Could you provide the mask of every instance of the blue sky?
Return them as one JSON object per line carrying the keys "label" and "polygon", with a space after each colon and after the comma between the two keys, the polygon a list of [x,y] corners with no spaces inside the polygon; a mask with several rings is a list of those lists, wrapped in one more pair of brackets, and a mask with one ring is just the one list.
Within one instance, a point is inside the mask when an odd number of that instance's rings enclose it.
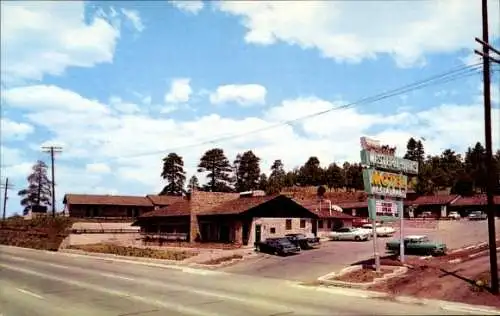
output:
{"label": "blue sky", "polygon": [[[37,159],[50,160],[40,149],[41,145],[59,144],[65,149],[57,158],[58,167],[56,177],[59,205],[64,193],[143,194],[159,191],[164,184],[160,178],[161,158],[173,150],[184,157],[188,177],[196,173],[195,167],[202,153],[213,146],[223,147],[231,161],[238,152],[251,149],[262,159],[262,168],[265,173],[274,159],[282,159],[289,169],[304,163],[310,155],[317,155],[324,166],[334,161],[359,161],[359,136],[368,135],[398,146],[402,152],[409,136],[424,137],[427,151],[435,155],[449,147],[461,152],[483,137],[481,98],[481,77],[478,73],[442,84],[433,84],[420,90],[409,91],[383,101],[361,105],[243,137],[197,146],[186,146],[230,135],[243,133],[345,104],[480,61],[471,51],[478,47],[473,38],[481,34],[479,1],[437,0],[433,1],[321,2],[199,2],[195,1],[113,2],[2,2],[2,89],[1,178],[9,177],[17,188],[9,193],[8,214],[21,211],[16,191],[25,186],[30,167]],[[490,7],[491,39],[498,48],[500,31],[498,1],[492,0]],[[494,75],[494,145],[499,148],[498,71]]]}

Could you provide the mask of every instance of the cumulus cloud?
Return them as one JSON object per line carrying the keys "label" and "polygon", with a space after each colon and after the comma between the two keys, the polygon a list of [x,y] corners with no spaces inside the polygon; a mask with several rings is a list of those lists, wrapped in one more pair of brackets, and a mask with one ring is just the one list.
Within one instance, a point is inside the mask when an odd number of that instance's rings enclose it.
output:
{"label": "cumulus cloud", "polygon": [[102,174],[111,172],[111,169],[107,164],[103,163],[89,163],[91,164],[86,164],[86,171],[91,173]]}
{"label": "cumulus cloud", "polygon": [[[116,96],[112,96],[109,101],[110,103],[116,110],[121,112],[130,114],[140,112],[140,109],[138,105],[133,103],[128,102],[124,102],[121,98]],[[146,104],[144,100],[142,101]]]}
{"label": "cumulus cloud", "polygon": [[[120,30],[103,17],[96,15],[90,18],[89,24],[85,20],[85,3],[77,1],[43,1],[39,2],[27,1],[2,1],[1,6],[1,29],[2,81],[15,82],[29,80],[40,80],[46,75],[61,75],[67,67],[91,67],[100,63],[111,63],[113,59],[116,43],[120,35]],[[29,43],[29,50],[26,49],[26,43]]]}
{"label": "cumulus cloud", "polygon": [[238,104],[242,106],[259,105],[265,104],[265,100],[267,92],[266,88],[264,86],[256,84],[244,84],[240,85],[234,84],[224,85],[218,87],[215,92],[210,94],[210,101],[212,104],[233,103]]}
{"label": "cumulus cloud", "polygon": [[202,0],[192,0],[188,1],[182,0],[172,0],[170,1],[169,1],[173,6],[182,11],[188,13],[195,15],[199,13],[204,7],[204,4]]}
{"label": "cumulus cloud", "polygon": [[[375,58],[380,54],[386,54],[394,57],[398,65],[402,67],[421,65],[425,62],[424,55],[428,53],[446,53],[465,48],[470,49],[475,46],[473,38],[481,33],[481,4],[475,1],[434,0],[436,1],[366,1],[361,3],[354,1],[290,1],[284,2],[246,1],[222,1],[214,4],[218,10],[241,18],[241,24],[248,30],[244,38],[247,43],[262,45],[269,45],[281,42],[299,46],[304,49],[318,49],[322,56],[342,62],[358,62],[362,60]],[[495,30],[500,28],[499,16],[494,10],[490,10],[490,27]],[[495,0],[491,0],[491,8],[497,7]]]}
{"label": "cumulus cloud", "polygon": [[172,80],[169,91],[165,94],[165,103],[184,103],[188,102],[193,91],[190,85],[190,78],[178,78]]}
{"label": "cumulus cloud", "polygon": [[10,139],[23,139],[29,134],[33,133],[34,129],[31,124],[23,123],[16,122],[8,118],[2,118],[0,121],[1,138],[5,140]]}
{"label": "cumulus cloud", "polygon": [[122,9],[121,12],[132,25],[136,31],[141,32],[145,29],[145,27],[137,10]]}
{"label": "cumulus cloud", "polygon": [[[74,192],[93,187],[118,189],[122,192],[139,194],[158,191],[164,184],[159,175],[161,168],[161,159],[170,152],[176,152],[183,157],[188,175],[195,174],[198,161],[203,152],[216,146],[224,149],[228,158],[232,161],[238,152],[251,149],[262,159],[262,170],[267,173],[274,159],[282,159],[289,169],[304,163],[310,155],[317,155],[324,166],[331,162],[359,161],[359,137],[364,135],[378,138],[382,141],[398,146],[401,155],[409,137],[424,137],[426,151],[430,154],[435,154],[448,147],[461,151],[483,138],[482,112],[480,103],[437,105],[426,110],[411,113],[400,111],[385,115],[365,113],[356,108],[334,111],[317,117],[270,129],[279,122],[333,108],[344,101],[333,102],[314,97],[286,100],[264,112],[262,117],[230,118],[212,114],[190,119],[178,120],[154,117],[143,114],[130,114],[113,111],[101,111],[108,106],[88,99],[71,91],[42,86],[52,93],[38,93],[51,96],[52,100],[41,98],[40,103],[62,104],[59,100],[71,95],[74,101],[71,107],[43,107],[38,103],[26,108],[27,102],[18,97],[8,99],[8,107],[21,107],[29,112],[25,117],[31,122],[35,122],[51,133],[53,139],[64,143],[64,152],[59,159],[62,166],[76,159],[88,163],[82,168],[68,167],[58,170],[58,183],[66,190]],[[493,116],[494,144],[499,144],[499,109],[494,109]],[[29,99],[33,87],[24,87],[17,91]],[[86,178],[78,183],[73,181],[79,171]],[[115,172],[105,174],[88,170],[108,171],[105,166],[112,167]]]}

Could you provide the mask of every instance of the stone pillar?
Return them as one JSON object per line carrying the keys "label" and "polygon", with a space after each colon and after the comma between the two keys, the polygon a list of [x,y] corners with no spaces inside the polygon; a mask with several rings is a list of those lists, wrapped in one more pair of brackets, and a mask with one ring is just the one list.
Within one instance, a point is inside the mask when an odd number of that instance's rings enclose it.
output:
{"label": "stone pillar", "polygon": [[447,207],[446,205],[442,205],[441,208],[441,217],[446,217],[447,215]]}
{"label": "stone pillar", "polygon": [[242,223],[240,220],[236,220],[234,223],[235,235],[235,243],[240,244],[244,243],[243,242],[243,228]]}
{"label": "stone pillar", "polygon": [[200,233],[197,215],[192,212],[190,215],[190,228],[189,241],[191,242],[195,242],[197,238]]}
{"label": "stone pillar", "polygon": [[351,213],[352,211],[352,216],[356,216],[356,209],[352,209],[352,210]]}

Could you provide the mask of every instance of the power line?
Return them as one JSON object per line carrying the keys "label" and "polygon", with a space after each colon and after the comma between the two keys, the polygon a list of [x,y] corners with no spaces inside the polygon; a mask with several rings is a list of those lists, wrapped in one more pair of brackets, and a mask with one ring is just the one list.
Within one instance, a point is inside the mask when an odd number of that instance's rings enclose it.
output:
{"label": "power line", "polygon": [[347,109],[357,105],[373,103],[408,92],[420,89],[432,85],[441,84],[480,73],[480,63],[470,65],[457,67],[447,72],[432,76],[426,79],[391,90],[377,94],[373,96],[363,98],[353,102],[293,119],[280,122],[275,124],[239,134],[235,134],[219,137],[211,140],[203,141],[197,143],[169,148],[159,151],[154,151],[131,155],[123,156],[111,159],[135,158],[145,156],[163,153],[170,151],[200,146],[219,142],[241,137],[272,129],[304,120],[323,115],[330,112]]}
{"label": "power line", "polygon": [[55,217],[56,208],[55,203],[55,153],[61,153],[62,151],[62,147],[56,146],[43,146],[42,149],[45,152],[50,153],[51,159],[51,171],[52,197],[52,216]]}

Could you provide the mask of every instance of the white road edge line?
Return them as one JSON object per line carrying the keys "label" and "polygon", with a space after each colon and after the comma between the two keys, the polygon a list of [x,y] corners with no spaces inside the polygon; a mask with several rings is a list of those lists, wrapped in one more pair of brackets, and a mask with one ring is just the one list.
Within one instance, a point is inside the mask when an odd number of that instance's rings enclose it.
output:
{"label": "white road edge line", "polygon": [[480,313],[484,315],[499,315],[500,311],[491,309],[486,309],[470,307],[465,307],[449,305],[443,305],[442,304],[441,309],[456,312],[457,312]]}
{"label": "white road edge line", "polygon": [[118,275],[116,275],[109,273],[98,273],[102,276],[114,278],[121,279],[129,281],[135,281],[135,279],[131,278]]}
{"label": "white road edge line", "polygon": [[30,291],[19,288],[16,288],[16,290],[22,293],[39,299],[43,299],[43,297],[37,294]]}

